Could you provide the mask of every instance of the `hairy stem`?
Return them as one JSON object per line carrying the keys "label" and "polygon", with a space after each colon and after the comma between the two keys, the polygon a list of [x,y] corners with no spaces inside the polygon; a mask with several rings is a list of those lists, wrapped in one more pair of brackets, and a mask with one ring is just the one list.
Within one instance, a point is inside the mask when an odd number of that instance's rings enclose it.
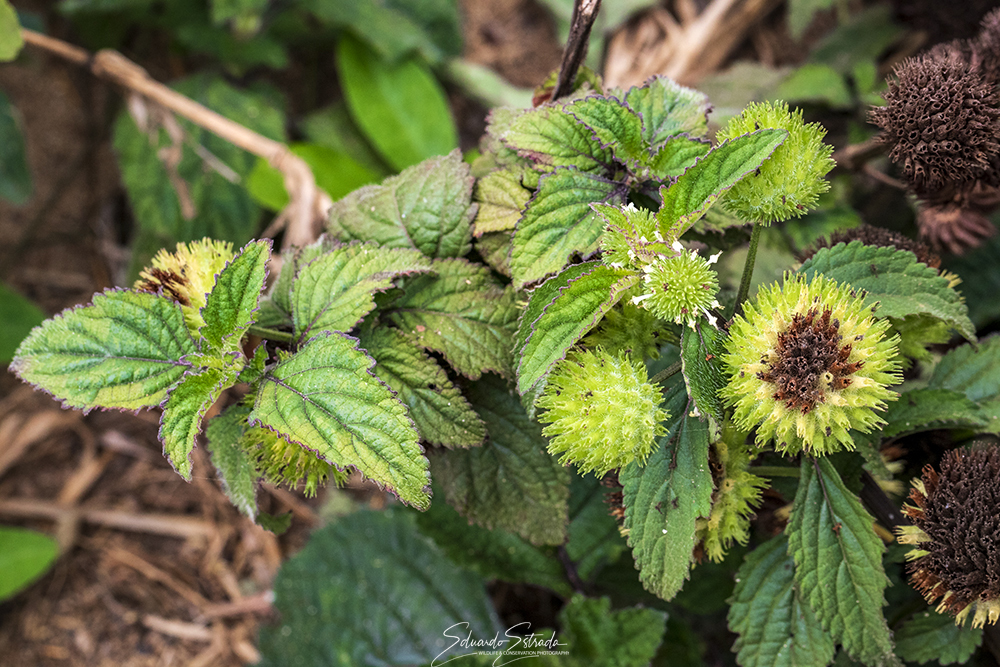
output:
{"label": "hairy stem", "polygon": [[752,466],[747,470],[758,476],[767,477],[793,477],[798,478],[800,475],[800,467],[768,466]]}
{"label": "hairy stem", "polygon": [[662,382],[671,377],[681,370],[682,366],[682,362],[678,361],[662,371],[656,374],[650,381],[651,383],[656,384]]}
{"label": "hairy stem", "polygon": [[279,343],[290,343],[294,341],[294,335],[290,332],[285,332],[270,328],[251,325],[247,332],[264,339]]}

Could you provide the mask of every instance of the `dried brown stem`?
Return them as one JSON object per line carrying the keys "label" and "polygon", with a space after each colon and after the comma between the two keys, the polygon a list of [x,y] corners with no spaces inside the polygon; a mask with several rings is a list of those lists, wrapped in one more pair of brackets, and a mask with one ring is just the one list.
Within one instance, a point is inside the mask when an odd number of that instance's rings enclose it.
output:
{"label": "dried brown stem", "polygon": [[576,0],[572,17],[570,32],[564,52],[557,83],[552,96],[553,101],[572,92],[577,73],[586,55],[591,29],[600,8],[601,0]]}

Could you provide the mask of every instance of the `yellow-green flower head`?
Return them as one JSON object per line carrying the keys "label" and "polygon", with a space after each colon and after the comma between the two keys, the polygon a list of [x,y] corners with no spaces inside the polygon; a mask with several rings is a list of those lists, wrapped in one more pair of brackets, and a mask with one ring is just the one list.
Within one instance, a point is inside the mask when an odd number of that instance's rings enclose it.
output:
{"label": "yellow-green flower head", "polygon": [[200,312],[206,303],[206,296],[213,289],[217,275],[234,256],[233,243],[206,238],[199,241],[177,244],[175,252],[171,253],[162,248],[152,260],[151,266],[140,273],[140,279],[134,284],[134,289],[145,292],[160,293],[176,301],[182,306],[189,329],[195,333],[205,324]]}
{"label": "yellow-green flower head", "polygon": [[593,209],[605,219],[607,223],[601,243],[603,263],[608,267],[618,269],[628,268],[640,270],[643,265],[655,261],[660,257],[671,252],[662,235],[654,212],[646,209],[640,209],[630,202],[620,208],[601,204],[592,204]]}
{"label": "yellow-green flower head", "polygon": [[706,260],[696,252],[686,250],[676,241],[672,246],[676,254],[671,257],[660,256],[657,260],[643,267],[644,274],[641,295],[632,298],[632,303],[647,309],[659,318],[694,327],[698,319],[704,315],[714,327],[717,319],[707,309],[721,307],[716,299],[719,289],[717,273],[710,267],[719,259],[720,252]]}
{"label": "yellow-green flower head", "polygon": [[307,496],[314,496],[321,485],[324,485],[331,476],[339,486],[347,480],[347,473],[319,458],[316,453],[289,442],[272,431],[262,427],[251,427],[246,430],[240,441],[240,446],[255,459],[256,466],[272,484],[283,484],[293,489],[304,481],[304,491]]}
{"label": "yellow-green flower head", "polygon": [[901,381],[897,353],[898,337],[887,338],[888,321],[873,318],[873,308],[865,307],[863,296],[820,275],[808,282],[804,276],[786,274],[783,286],[762,287],[754,304],[747,303],[744,315],[735,317],[722,359],[731,377],[721,395],[735,410],[735,421],[744,431],[756,427],[758,446],[774,440],[776,449],[793,455],[805,449],[819,455],[854,447],[849,429],[867,432],[883,422],[875,412],[885,408],[885,402],[899,397],[886,387]]}
{"label": "yellow-green flower head", "polygon": [[722,196],[725,208],[745,220],[767,224],[801,216],[814,206],[819,196],[831,187],[825,176],[836,165],[830,157],[834,149],[821,141],[827,132],[818,123],[804,124],[801,110],[790,112],[786,103],[750,103],[742,114],[734,118],[715,136],[721,142],[762,129],[786,129],[790,135],[760,167],[756,172],[745,177]]}
{"label": "yellow-green flower head", "polygon": [[959,626],[972,613],[974,627],[1000,622],[1000,513],[1000,448],[991,446],[972,450],[958,449],[947,452],[941,461],[939,473],[930,466],[924,468],[921,478],[914,480],[910,498],[914,505],[904,505],[904,512],[914,524],[897,528],[899,543],[916,545],[907,556],[910,580],[929,602],[940,600],[937,611],[953,614]]}
{"label": "yellow-green flower head", "polygon": [[661,406],[662,396],[659,388],[648,381],[645,365],[640,361],[632,361],[628,355],[612,355],[601,349],[573,353],[559,364],[549,377],[548,385],[536,405],[545,411],[538,419],[546,425],[542,433],[550,438],[548,449],[551,454],[560,455],[560,463],[573,462],[583,472],[592,471],[600,475],[636,460],[644,461],[654,447],[656,437],[666,433],[662,423],[669,416]]}
{"label": "yellow-green flower head", "polygon": [[721,477],[716,482],[711,513],[708,518],[699,518],[696,522],[696,538],[700,540],[705,553],[712,562],[720,562],[725,558],[726,552],[735,541],[744,546],[749,540],[750,519],[754,514],[755,507],[760,505],[762,490],[768,487],[767,481],[747,471],[751,458],[750,453],[745,445],[732,448],[720,440],[713,445],[715,458],[722,471]]}

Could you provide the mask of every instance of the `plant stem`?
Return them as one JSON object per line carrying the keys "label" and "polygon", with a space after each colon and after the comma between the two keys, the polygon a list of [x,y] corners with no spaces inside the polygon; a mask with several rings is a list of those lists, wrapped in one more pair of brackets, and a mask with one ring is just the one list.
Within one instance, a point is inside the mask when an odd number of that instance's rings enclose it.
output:
{"label": "plant stem", "polygon": [[556,86],[550,99],[555,100],[568,94],[572,91],[578,70],[585,57],[591,29],[601,4],[601,0],[576,0],[572,17],[571,26],[566,47],[564,51]]}
{"label": "plant stem", "polygon": [[800,477],[800,467],[769,466],[753,466],[748,470],[757,476],[772,477]]}
{"label": "plant stem", "polygon": [[682,366],[682,362],[678,361],[662,371],[656,374],[650,381],[654,384],[662,382],[671,377],[681,370]]}
{"label": "plant stem", "polygon": [[270,328],[251,325],[247,332],[261,338],[280,343],[290,343],[294,341],[294,335],[290,332],[285,332]]}
{"label": "plant stem", "polygon": [[764,225],[755,221],[753,224],[747,256],[735,305],[733,315],[742,314],[742,305],[747,298],[749,293],[761,231]]}

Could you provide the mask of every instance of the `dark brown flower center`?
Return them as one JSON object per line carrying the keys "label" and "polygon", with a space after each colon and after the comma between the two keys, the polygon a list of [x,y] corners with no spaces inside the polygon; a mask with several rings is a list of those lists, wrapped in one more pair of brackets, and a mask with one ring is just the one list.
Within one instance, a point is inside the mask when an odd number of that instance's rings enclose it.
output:
{"label": "dark brown flower center", "polygon": [[191,305],[183,289],[189,284],[185,277],[174,272],[157,268],[153,268],[148,271],[148,277],[134,287],[137,291],[155,294],[161,293],[182,305]]}
{"label": "dark brown flower center", "polygon": [[[830,309],[825,309],[820,317],[818,309],[813,308],[806,315],[796,314],[790,326],[783,332],[779,334],[776,349],[777,359],[765,361],[768,369],[757,374],[758,378],[775,385],[774,399],[785,403],[788,408],[807,413],[824,400],[826,381],[833,390],[845,389],[851,382],[850,375],[862,367],[863,362],[848,363],[852,348],[851,344],[841,344],[842,337],[839,333],[840,322],[832,317]],[[833,380],[824,379],[828,372]]]}

